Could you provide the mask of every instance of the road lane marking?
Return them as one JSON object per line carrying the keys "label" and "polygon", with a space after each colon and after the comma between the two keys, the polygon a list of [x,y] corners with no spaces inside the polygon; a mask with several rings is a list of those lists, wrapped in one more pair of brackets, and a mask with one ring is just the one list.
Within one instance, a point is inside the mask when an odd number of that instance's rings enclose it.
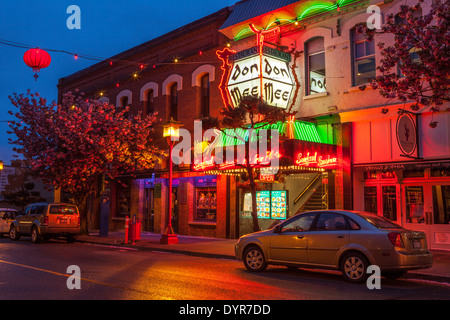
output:
{"label": "road lane marking", "polygon": [[148,294],[148,292],[146,292],[138,290],[131,288],[111,284],[98,281],[84,278],[76,277],[70,274],[66,274],[53,271],[21,264],[3,260],[0,259],[0,263],[2,263],[16,266],[43,272],[59,276],[76,278],[82,280],[80,281],[84,281],[92,283],[110,287],[121,289],[142,293]]}

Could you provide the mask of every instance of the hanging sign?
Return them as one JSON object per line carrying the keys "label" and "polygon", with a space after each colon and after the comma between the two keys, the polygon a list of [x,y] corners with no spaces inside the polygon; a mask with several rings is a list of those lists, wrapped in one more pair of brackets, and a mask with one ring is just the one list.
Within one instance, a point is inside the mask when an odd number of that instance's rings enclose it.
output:
{"label": "hanging sign", "polygon": [[230,102],[236,108],[244,96],[260,96],[270,105],[286,109],[288,107],[294,87],[294,83],[289,64],[291,60],[291,55],[281,51],[265,46],[255,47],[230,55],[229,61],[233,62],[226,87]]}
{"label": "hanging sign", "polygon": [[407,157],[412,157],[415,152],[417,148],[417,126],[416,121],[410,113],[404,113],[399,116],[397,120],[396,131],[398,145],[403,155]]}

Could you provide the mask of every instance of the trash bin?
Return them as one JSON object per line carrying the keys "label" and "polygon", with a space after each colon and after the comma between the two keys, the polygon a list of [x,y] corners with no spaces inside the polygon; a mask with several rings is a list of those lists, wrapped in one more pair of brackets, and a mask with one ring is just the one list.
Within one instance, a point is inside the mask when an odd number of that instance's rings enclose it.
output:
{"label": "trash bin", "polygon": [[130,221],[129,227],[128,240],[133,241],[131,240],[138,241],[136,240],[141,240],[141,220],[136,220],[134,224]]}

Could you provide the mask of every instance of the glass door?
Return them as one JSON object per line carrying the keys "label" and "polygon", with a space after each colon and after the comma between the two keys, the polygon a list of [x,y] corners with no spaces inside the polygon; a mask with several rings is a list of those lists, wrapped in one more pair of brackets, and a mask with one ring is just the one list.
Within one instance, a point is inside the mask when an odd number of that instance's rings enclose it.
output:
{"label": "glass door", "polygon": [[436,249],[450,249],[450,184],[426,183],[421,184],[407,184],[402,187],[403,226],[408,229],[422,231],[427,234],[427,240],[429,248]]}
{"label": "glass door", "polygon": [[432,212],[430,212],[430,231],[429,242],[431,240],[432,248],[450,250],[450,184],[431,184],[432,204]]}
{"label": "glass door", "polygon": [[398,209],[398,202],[397,185],[381,185],[381,215],[386,218],[396,223],[400,223],[399,218]]}

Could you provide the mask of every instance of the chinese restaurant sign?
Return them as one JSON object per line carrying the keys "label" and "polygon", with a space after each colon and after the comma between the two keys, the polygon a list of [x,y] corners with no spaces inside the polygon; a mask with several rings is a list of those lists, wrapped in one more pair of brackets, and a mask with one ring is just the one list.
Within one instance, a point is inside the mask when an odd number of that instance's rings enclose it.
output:
{"label": "chinese restaurant sign", "polygon": [[282,108],[287,110],[294,87],[294,83],[289,64],[292,55],[266,46],[258,47],[258,46],[230,55],[229,60],[233,63],[226,86],[232,105],[236,108],[242,98],[249,95],[256,96],[260,96],[270,105]]}

